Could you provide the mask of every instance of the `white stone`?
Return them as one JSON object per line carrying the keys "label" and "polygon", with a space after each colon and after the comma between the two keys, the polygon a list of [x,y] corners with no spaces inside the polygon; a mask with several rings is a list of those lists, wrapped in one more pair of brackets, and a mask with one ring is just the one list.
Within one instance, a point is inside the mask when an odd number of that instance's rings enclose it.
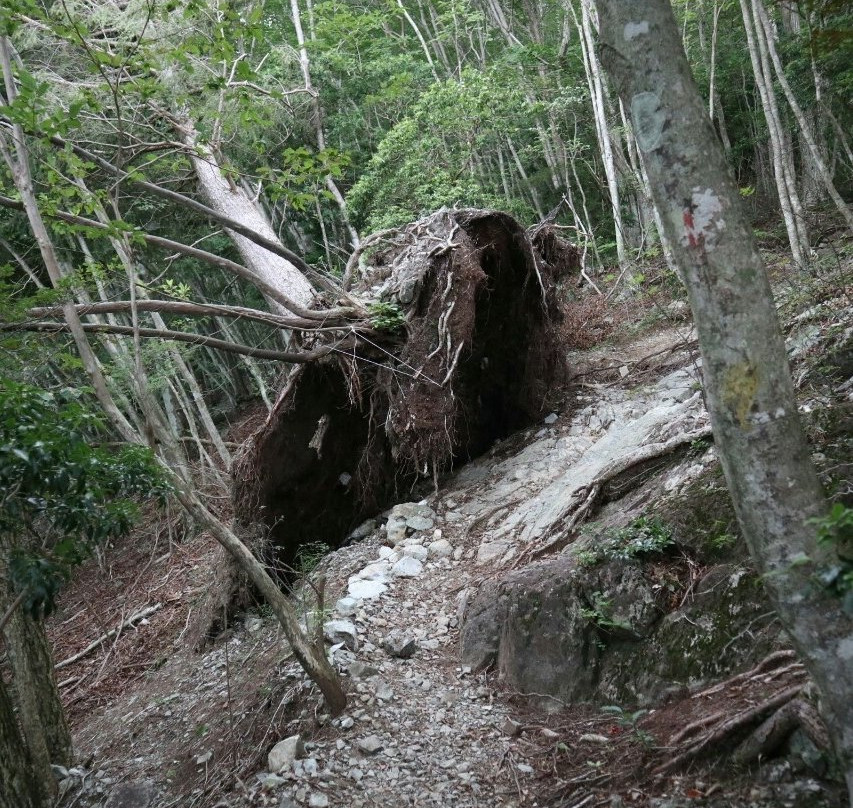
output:
{"label": "white stone", "polygon": [[418,577],[423,571],[423,563],[417,559],[410,556],[404,556],[392,567],[391,574],[396,577]]}
{"label": "white stone", "polygon": [[348,593],[350,597],[360,600],[372,600],[382,595],[387,589],[387,585],[381,581],[357,579],[350,579],[348,586]]}
{"label": "white stone", "polygon": [[393,546],[395,546],[404,540],[406,536],[407,529],[405,520],[395,518],[391,517],[386,524],[386,534],[388,542]]}
{"label": "white stone", "polygon": [[325,622],[323,628],[325,638],[334,645],[341,643],[351,651],[358,651],[357,631],[355,625],[351,622],[347,620],[332,620]]}
{"label": "white stone", "polygon": [[388,578],[390,570],[390,565],[386,560],[382,560],[369,564],[356,575],[356,577],[365,580],[385,582]]}
{"label": "white stone", "polygon": [[271,772],[275,774],[290,769],[294,761],[301,757],[304,753],[304,747],[302,739],[300,735],[295,735],[278,742],[270,751],[268,755],[268,767]]}
{"label": "white stone", "polygon": [[454,554],[454,549],[448,540],[439,538],[438,540],[431,542],[428,546],[428,558],[443,558],[448,557]]}
{"label": "white stone", "polygon": [[420,544],[412,544],[403,547],[402,552],[404,557],[410,557],[422,561],[427,560],[428,552],[427,548]]}
{"label": "white stone", "polygon": [[357,612],[359,601],[352,597],[343,597],[338,600],[335,605],[335,612],[336,612],[343,617],[348,617],[353,615]]}

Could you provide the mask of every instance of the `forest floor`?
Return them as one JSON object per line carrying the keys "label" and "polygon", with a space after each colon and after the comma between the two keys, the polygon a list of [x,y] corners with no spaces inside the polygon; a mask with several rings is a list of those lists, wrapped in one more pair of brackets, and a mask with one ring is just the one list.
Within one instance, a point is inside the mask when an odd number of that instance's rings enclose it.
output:
{"label": "forest floor", "polygon": [[[841,808],[845,801],[839,788],[780,758],[739,770],[721,761],[721,748],[665,773],[654,773],[683,750],[686,741],[671,741],[688,723],[699,727],[745,710],[804,678],[801,667],[789,658],[728,680],[691,683],[649,712],[634,716],[631,704],[605,714],[594,705],[563,705],[511,691],[489,671],[474,671],[459,662],[459,628],[466,592],[521,561],[514,548],[483,564],[495,497],[538,468],[543,472],[572,441],[595,441],[600,436],[604,410],[632,402],[638,418],[672,387],[659,384],[679,373],[691,390],[698,386],[696,344],[685,306],[660,284],[661,292],[618,303],[577,305],[574,343],[569,355],[573,377],[563,399],[539,423],[497,444],[492,451],[457,470],[422,501],[434,512],[433,526],[407,539],[405,556],[420,561],[408,576],[388,575],[382,564],[396,559],[382,529],[321,559],[329,608],[357,580],[383,583],[382,594],[337,609],[356,631],[333,651],[349,687],[350,703],[344,715],[331,720],[320,708],[317,692],[297,667],[272,616],[263,609],[236,616],[209,648],[198,653],[186,645],[187,628],[211,579],[216,546],[207,535],[181,536],[176,515],[150,512],[145,527],[82,569],[69,586],[50,627],[61,686],[73,728],[79,764],[63,781],[61,805],[115,808],[200,808],[249,806],[357,808],[361,806],[563,806],[567,808],[721,806]],[[851,406],[851,263],[847,258],[805,289],[776,266],[781,315],[791,326],[791,354],[805,412],[830,402],[849,414]],[[277,741],[299,733],[305,742],[304,756],[282,774],[270,774],[266,756]],[[418,648],[407,660],[388,655],[382,642],[395,628],[410,634]],[[818,362],[840,345],[843,351],[825,379]],[[449,553],[435,556],[427,547],[438,538],[448,541]]]}

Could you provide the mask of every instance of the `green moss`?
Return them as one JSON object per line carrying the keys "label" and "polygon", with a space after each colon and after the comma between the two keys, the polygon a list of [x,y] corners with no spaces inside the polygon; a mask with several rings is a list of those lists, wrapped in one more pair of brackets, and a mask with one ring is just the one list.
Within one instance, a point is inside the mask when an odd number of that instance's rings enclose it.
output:
{"label": "green moss", "polygon": [[722,384],[722,399],[728,408],[732,410],[741,428],[747,428],[747,418],[752,408],[758,388],[758,378],[756,370],[749,362],[742,362],[734,365],[725,372]]}
{"label": "green moss", "polygon": [[674,541],[680,546],[688,548],[700,563],[716,563],[723,560],[742,561],[747,557],[746,547],[740,533],[733,505],[719,466],[714,465],[690,483],[681,494],[662,503],[660,507],[661,518],[672,528]]}

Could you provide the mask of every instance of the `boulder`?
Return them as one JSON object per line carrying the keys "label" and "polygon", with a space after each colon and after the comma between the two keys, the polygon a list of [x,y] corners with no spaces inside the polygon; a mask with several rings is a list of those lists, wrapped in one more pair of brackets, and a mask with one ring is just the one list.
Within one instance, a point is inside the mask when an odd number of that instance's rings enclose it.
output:
{"label": "boulder", "polygon": [[294,761],[300,758],[304,755],[304,745],[300,735],[294,735],[280,741],[272,748],[268,754],[268,767],[270,771],[275,774],[290,769]]}
{"label": "boulder", "polygon": [[589,701],[651,704],[674,685],[694,683],[757,662],[772,649],[779,629],[758,620],[769,608],[755,587],[755,577],[735,565],[712,568],[694,588],[694,596],[680,608],[672,608],[665,590],[639,561],[612,561],[590,567],[581,567],[567,554],[549,562],[516,571],[481,589],[468,606],[462,632],[462,662],[476,669],[495,665],[500,677],[515,690],[554,696],[565,702]]}

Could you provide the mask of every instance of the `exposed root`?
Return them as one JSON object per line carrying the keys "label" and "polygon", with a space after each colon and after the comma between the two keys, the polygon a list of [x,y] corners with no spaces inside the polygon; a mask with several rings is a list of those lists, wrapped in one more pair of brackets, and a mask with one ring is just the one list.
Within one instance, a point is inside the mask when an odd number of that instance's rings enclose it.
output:
{"label": "exposed root", "polygon": [[572,503],[559,528],[559,532],[543,545],[529,548],[515,563],[515,567],[564,548],[573,540],[576,528],[592,513],[602,489],[607,483],[637,465],[671,453],[683,445],[711,435],[710,425],[696,430],[678,434],[661,443],[649,444],[634,452],[617,458],[609,464],[589,483],[575,491],[572,497]]}
{"label": "exposed root", "polygon": [[[436,480],[444,469],[484,452],[491,444],[539,416],[546,393],[564,378],[564,358],[558,344],[560,314],[552,275],[558,263],[565,273],[564,253],[571,247],[555,235],[548,241],[549,257],[541,268],[524,230],[507,214],[473,210],[443,210],[412,225],[365,240],[351,261],[352,293],[364,303],[401,318],[402,328],[371,333],[343,355],[300,367],[291,374],[268,419],[233,465],[236,517],[243,522],[264,521],[269,529],[278,560],[290,564],[300,543],[319,541],[337,547],[360,521],[378,512],[419,481]],[[366,247],[375,247],[367,262],[359,263]]]}
{"label": "exposed root", "polygon": [[726,741],[730,741],[731,737],[771,711],[777,711],[802,693],[805,686],[801,684],[787,688],[751,708],[742,711],[718,724],[710,731],[687,749],[653,770],[653,774],[662,774],[677,768]]}
{"label": "exposed root", "polygon": [[794,698],[769,717],[738,747],[733,756],[735,763],[745,764],[774,754],[796,728],[800,727],[819,749],[829,748],[830,740],[824,725],[813,704],[801,698]]}

